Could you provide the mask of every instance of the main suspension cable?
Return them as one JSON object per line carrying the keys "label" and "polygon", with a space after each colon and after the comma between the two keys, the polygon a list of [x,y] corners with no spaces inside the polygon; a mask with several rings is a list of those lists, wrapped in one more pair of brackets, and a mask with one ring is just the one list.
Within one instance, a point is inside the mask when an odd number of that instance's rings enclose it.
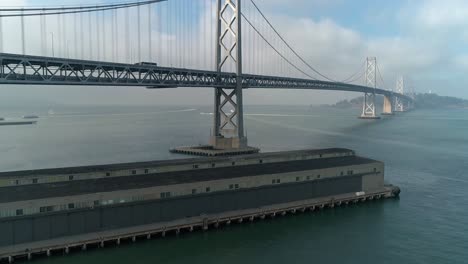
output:
{"label": "main suspension cable", "polygon": [[316,78],[308,74],[302,70],[290,61],[273,46],[259,31],[250,21],[244,14],[241,14],[242,16],[253,29],[274,51],[280,56],[289,64],[297,70],[310,78],[315,80]]}

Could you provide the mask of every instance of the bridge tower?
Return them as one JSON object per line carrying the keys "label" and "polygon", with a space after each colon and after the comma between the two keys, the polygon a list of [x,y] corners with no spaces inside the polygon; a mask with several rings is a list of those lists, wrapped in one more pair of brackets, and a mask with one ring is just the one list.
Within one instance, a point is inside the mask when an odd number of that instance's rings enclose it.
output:
{"label": "bridge tower", "polygon": [[[399,98],[400,97],[395,97],[395,111],[398,112],[404,112],[405,110],[403,99]],[[396,93],[400,94],[404,94],[404,79],[401,75],[397,80],[396,85]]]}
{"label": "bridge tower", "polygon": [[[209,146],[179,147],[171,150],[172,152],[196,155],[211,156],[231,155],[240,154],[256,153],[260,149],[247,146],[247,138],[244,133],[243,113],[242,78],[242,53],[241,0],[216,0],[217,4],[216,14],[215,59],[216,72],[233,72],[233,68],[236,75],[236,82],[235,87],[215,87],[214,99],[213,124],[213,129]],[[221,83],[220,79],[217,83]]]}
{"label": "bridge tower", "polygon": [[[381,118],[375,115],[375,92],[370,93],[366,93],[364,94],[362,114],[361,114],[360,118],[365,119],[377,119]],[[368,57],[366,63],[365,85],[369,87],[373,87],[375,90],[377,83],[377,62],[376,57]]]}
{"label": "bridge tower", "polygon": [[228,70],[234,66],[236,75],[236,88],[215,88],[214,103],[214,122],[213,133],[210,142],[215,149],[241,149],[247,147],[247,139],[244,134],[243,113],[242,80],[242,63],[241,0],[217,0],[217,10],[216,8],[217,23],[215,43],[216,51],[215,61],[216,71],[220,72]]}

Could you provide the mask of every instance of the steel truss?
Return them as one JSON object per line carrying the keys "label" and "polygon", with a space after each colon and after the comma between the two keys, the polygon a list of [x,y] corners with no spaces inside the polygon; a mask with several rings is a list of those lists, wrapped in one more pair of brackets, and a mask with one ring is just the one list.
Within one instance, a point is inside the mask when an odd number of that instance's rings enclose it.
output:
{"label": "steel truss", "polygon": [[[0,53],[0,84],[31,85],[72,85],[95,86],[137,86],[151,88],[166,88],[189,87],[198,88],[209,87],[234,89],[237,85],[237,77],[235,73],[164,67],[81,60],[66,59],[37,56],[28,56]],[[396,97],[405,100],[413,100],[405,95],[381,89],[345,83],[283,77],[243,74],[241,77],[243,89],[250,88],[297,89],[328,90],[356,92],[366,92]]]}

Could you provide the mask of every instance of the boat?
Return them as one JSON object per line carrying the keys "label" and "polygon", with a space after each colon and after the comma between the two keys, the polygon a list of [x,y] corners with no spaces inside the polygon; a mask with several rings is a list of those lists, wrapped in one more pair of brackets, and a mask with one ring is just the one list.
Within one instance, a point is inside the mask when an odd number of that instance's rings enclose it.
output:
{"label": "boat", "polygon": [[28,125],[35,124],[38,122],[34,120],[6,120],[3,118],[1,118],[0,121],[0,126],[15,125]]}
{"label": "boat", "polygon": [[35,115],[25,115],[24,114],[23,119],[36,119],[40,117],[36,115]]}

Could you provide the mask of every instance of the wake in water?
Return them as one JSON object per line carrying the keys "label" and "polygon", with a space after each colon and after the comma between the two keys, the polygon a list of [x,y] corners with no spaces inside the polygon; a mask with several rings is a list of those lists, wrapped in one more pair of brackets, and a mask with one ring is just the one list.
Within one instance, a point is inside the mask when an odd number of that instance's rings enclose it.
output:
{"label": "wake in water", "polygon": [[54,115],[49,115],[49,117],[54,117],[52,118],[61,117],[86,117],[107,116],[132,116],[141,115],[160,114],[173,113],[188,112],[192,112],[198,110],[196,109],[191,108],[189,109],[172,110],[162,111],[145,112],[129,113],[94,113],[90,114],[72,113],[58,113],[60,114],[55,113]]}

